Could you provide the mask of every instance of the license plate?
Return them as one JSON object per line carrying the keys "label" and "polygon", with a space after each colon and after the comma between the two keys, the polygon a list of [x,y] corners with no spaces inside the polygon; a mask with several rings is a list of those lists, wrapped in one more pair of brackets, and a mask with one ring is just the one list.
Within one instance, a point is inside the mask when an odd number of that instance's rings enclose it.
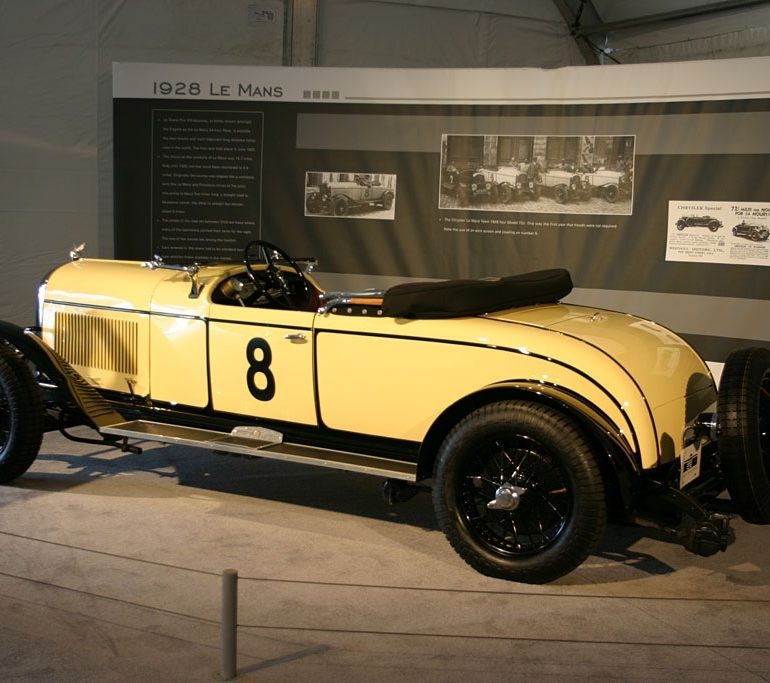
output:
{"label": "license plate", "polygon": [[701,441],[699,440],[694,443],[689,445],[684,448],[680,456],[680,488],[682,488],[699,477],[701,468]]}

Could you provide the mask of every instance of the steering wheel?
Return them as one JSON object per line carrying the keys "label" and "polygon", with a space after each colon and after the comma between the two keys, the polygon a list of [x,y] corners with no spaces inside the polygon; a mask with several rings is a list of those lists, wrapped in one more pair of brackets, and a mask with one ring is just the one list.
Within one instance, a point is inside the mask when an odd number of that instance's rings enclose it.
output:
{"label": "steering wheel", "polygon": [[[271,303],[276,304],[284,303],[287,307],[297,310],[305,308],[311,299],[311,289],[304,274],[293,259],[282,249],[264,240],[254,240],[247,244],[244,250],[244,262],[248,274],[256,286],[258,295],[264,295]],[[266,264],[265,270],[256,271],[255,262],[262,259],[252,257],[252,251],[257,247]],[[297,276],[296,282],[290,282],[285,273],[277,264],[287,265]]]}

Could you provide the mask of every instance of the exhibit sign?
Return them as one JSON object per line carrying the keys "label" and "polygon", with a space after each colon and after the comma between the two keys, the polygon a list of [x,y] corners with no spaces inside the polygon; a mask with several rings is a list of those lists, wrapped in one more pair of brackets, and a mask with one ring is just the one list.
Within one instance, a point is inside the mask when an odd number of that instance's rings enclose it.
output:
{"label": "exhibit sign", "polygon": [[[124,63],[114,64],[115,248],[118,259],[146,259],[155,255],[179,263],[242,260],[244,244],[257,237],[282,245],[291,253],[316,256],[322,272],[385,278],[480,278],[555,267],[568,268],[579,291],[648,293],[704,297],[717,309],[728,299],[770,303],[768,241],[764,239],[770,190],[770,88],[766,79],[770,57],[702,62],[553,69],[364,69]],[[770,340],[770,333],[737,321],[728,333],[695,324],[691,338],[707,356],[720,357],[735,340]],[[676,320],[675,303],[649,317]],[[722,224],[720,228],[699,223],[711,216]]]}

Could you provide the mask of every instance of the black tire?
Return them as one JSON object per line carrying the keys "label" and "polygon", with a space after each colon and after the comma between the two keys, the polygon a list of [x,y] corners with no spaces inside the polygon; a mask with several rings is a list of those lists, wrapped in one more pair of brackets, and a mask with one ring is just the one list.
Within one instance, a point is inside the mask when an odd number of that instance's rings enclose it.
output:
{"label": "black tire", "polygon": [[40,390],[24,360],[7,344],[0,342],[0,483],[7,483],[24,474],[34,461],[38,453],[42,439],[44,417]]}
{"label": "black tire", "polygon": [[[595,549],[603,535],[606,523],[606,505],[602,478],[585,436],[568,417],[548,407],[525,401],[505,401],[484,406],[464,418],[447,436],[439,451],[434,474],[433,501],[439,525],[458,554],[477,571],[490,576],[527,583],[545,583],[565,575],[581,564]],[[521,496],[513,509],[489,509],[488,504],[502,500],[505,486],[519,488],[514,495]]]}
{"label": "black tire", "polygon": [[682,221],[678,221],[676,225],[677,230],[682,231],[686,227],[686,223]]}
{"label": "black tire", "polygon": [[390,210],[393,204],[394,196],[392,193],[388,192],[383,196],[382,205],[385,210]]}
{"label": "black tire", "polygon": [[347,198],[343,196],[339,196],[334,199],[332,206],[332,211],[335,216],[346,216],[349,211],[349,202]]}
{"label": "black tire", "polygon": [[509,184],[506,183],[499,186],[499,199],[501,203],[509,203],[513,200],[514,192],[512,188]]}
{"label": "black tire", "polygon": [[604,188],[604,197],[606,201],[610,203],[614,203],[617,201],[619,193],[618,191],[618,187],[614,185],[609,185]]}
{"label": "black tire", "polygon": [[306,208],[307,212],[313,214],[319,214],[322,205],[320,193],[315,192],[309,195],[306,200]]}
{"label": "black tire", "polygon": [[470,188],[466,186],[461,186],[458,191],[458,197],[460,206],[466,206],[470,205],[471,201],[471,195],[472,193]]}
{"label": "black tire", "polygon": [[713,221],[709,223],[708,228],[711,232],[715,232],[721,227],[721,223],[720,223],[716,221]]}
{"label": "black tire", "polygon": [[554,197],[557,202],[562,204],[566,202],[569,195],[569,191],[566,185],[560,185],[562,184],[554,186]]}
{"label": "black tire", "polygon": [[733,352],[726,361],[721,378],[718,400],[719,439],[718,443],[722,468],[729,492],[735,503],[740,515],[745,521],[756,524],[770,524],[770,350],[765,348],[747,348]]}
{"label": "black tire", "polygon": [[541,192],[541,190],[540,185],[535,185],[532,191],[532,198],[535,200],[539,200]]}

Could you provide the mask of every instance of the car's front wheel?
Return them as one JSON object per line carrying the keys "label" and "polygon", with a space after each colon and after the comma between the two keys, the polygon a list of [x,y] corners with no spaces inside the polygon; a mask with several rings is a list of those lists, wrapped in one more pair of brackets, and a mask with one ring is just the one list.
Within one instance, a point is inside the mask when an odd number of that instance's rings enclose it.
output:
{"label": "car's front wheel", "polygon": [[314,192],[307,196],[306,203],[306,209],[308,213],[315,214],[320,213],[322,205],[321,194]]}
{"label": "car's front wheel", "polygon": [[614,203],[617,201],[619,192],[618,191],[618,187],[614,185],[609,185],[604,188],[603,192],[605,200],[610,203]]}
{"label": "car's front wheel", "polygon": [[29,468],[36,458],[41,443],[43,431],[43,410],[39,388],[24,360],[7,344],[0,342],[0,483],[6,483],[22,475]]}
{"label": "car's front wheel", "polygon": [[543,583],[557,579],[579,566],[595,549],[604,532],[606,521],[606,505],[601,475],[585,435],[568,417],[549,407],[527,401],[504,401],[482,407],[470,414],[454,427],[441,446],[434,472],[433,500],[438,522],[453,547],[468,564],[486,575],[522,582]]}
{"label": "car's front wheel", "polygon": [[770,350],[760,347],[736,350],[727,359],[721,376],[718,401],[719,439],[719,454],[728,489],[742,518],[749,522],[759,524],[770,524]]}

